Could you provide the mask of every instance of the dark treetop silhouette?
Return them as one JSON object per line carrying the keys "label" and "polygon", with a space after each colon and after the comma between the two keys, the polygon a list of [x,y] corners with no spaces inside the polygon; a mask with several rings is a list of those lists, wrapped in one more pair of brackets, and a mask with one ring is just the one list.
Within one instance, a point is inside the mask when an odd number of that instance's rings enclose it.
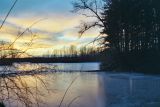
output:
{"label": "dark treetop silhouette", "polygon": [[[94,18],[98,19],[95,22],[85,23],[81,25],[81,28],[79,33],[82,35],[86,31],[94,27],[99,27],[103,30],[99,33],[107,36],[103,37],[105,36],[98,37],[99,39],[103,39],[103,43],[102,44],[105,48],[103,55],[105,64],[103,64],[103,68],[107,68],[107,70],[125,70],[144,71],[148,70],[149,71],[156,71],[160,70],[159,64],[160,60],[159,52],[160,48],[160,6],[159,8],[160,1],[158,0],[104,0],[103,3],[103,7],[98,0],[77,0],[77,1],[73,3],[75,13],[80,11],[84,15],[88,18]],[[82,11],[80,10],[84,10],[86,11]]]}

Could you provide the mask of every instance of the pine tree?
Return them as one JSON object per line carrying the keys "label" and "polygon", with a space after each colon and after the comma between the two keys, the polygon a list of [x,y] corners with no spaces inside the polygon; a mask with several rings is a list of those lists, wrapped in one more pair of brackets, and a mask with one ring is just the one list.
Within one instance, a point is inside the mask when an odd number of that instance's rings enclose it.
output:
{"label": "pine tree", "polygon": [[105,0],[104,12],[102,13],[103,19],[107,27],[103,29],[103,33],[107,34],[108,35],[105,39],[106,46],[108,46],[112,48],[116,48],[119,52],[127,53],[134,52],[146,52],[154,50],[158,50],[160,47],[160,42],[159,44],[160,36],[160,7],[157,5],[160,4],[160,1],[156,0],[111,0],[109,1]]}

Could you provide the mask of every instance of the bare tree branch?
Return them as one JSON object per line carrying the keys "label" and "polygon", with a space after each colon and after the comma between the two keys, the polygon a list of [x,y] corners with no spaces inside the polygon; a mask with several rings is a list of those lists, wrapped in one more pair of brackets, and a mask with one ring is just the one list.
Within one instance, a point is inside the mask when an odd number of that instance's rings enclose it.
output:
{"label": "bare tree branch", "polygon": [[17,38],[10,44],[8,48],[10,48],[19,38],[25,34],[25,32],[29,31],[33,26],[42,21],[46,19],[45,17],[45,19],[41,19],[36,21],[33,23],[28,27],[21,33],[18,35],[17,34]]}
{"label": "bare tree branch", "polygon": [[69,90],[75,81],[76,81],[77,77],[74,79],[73,80],[67,88],[62,98],[58,107],[61,107],[64,100]]}
{"label": "bare tree branch", "polygon": [[92,28],[96,27],[96,26],[104,28],[105,27],[106,29],[106,25],[101,17],[100,13],[102,8],[103,7],[99,7],[98,3],[100,3],[96,0],[77,0],[77,1],[72,3],[74,8],[73,11],[74,12],[78,12],[82,11],[83,13],[81,14],[88,18],[93,18],[95,19],[96,17],[97,21],[90,23],[85,23],[87,22],[82,23],[80,27],[80,31],[78,32],[80,35],[80,37],[87,31],[91,29]]}
{"label": "bare tree branch", "polygon": [[71,101],[68,105],[67,107],[71,107],[71,106],[73,103],[74,102],[79,98],[81,97],[79,96],[78,96],[73,99]]}
{"label": "bare tree branch", "polygon": [[0,31],[6,21],[11,12],[15,6],[18,0],[15,0],[15,1],[8,12],[3,21],[1,25],[0,26]]}

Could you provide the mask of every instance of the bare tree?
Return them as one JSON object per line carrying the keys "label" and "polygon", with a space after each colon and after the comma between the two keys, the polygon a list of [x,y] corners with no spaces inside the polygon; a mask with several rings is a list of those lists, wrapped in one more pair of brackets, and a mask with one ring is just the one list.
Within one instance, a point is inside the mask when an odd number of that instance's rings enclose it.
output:
{"label": "bare tree", "polygon": [[[34,70],[27,73],[26,72],[22,72],[14,71],[14,69],[17,70],[16,67],[12,66],[2,66],[0,70],[0,106],[4,106],[4,102],[8,102],[8,104],[12,103],[11,100],[22,104],[26,106],[26,107],[30,107],[34,105],[39,106],[39,103],[43,103],[42,99],[43,95],[41,91],[40,91],[38,87],[37,82],[40,82],[43,87],[49,92],[49,91],[46,86],[46,84],[49,82],[44,81],[44,80],[40,74],[36,74],[44,70],[44,67],[41,67],[41,66]],[[0,46],[0,54],[1,54],[0,58],[15,57],[19,57],[23,54],[27,54],[25,53],[30,49],[32,49],[32,46],[37,36],[31,30],[32,27],[36,24],[43,20],[44,19],[39,19],[41,20],[36,21],[20,33],[18,33],[18,34],[14,41],[10,43],[3,41],[1,41]],[[26,48],[23,50],[17,50],[14,46],[14,45],[19,38],[23,36],[26,32],[29,32],[31,35],[31,40],[28,42],[24,44],[26,44]],[[2,23],[0,26],[0,30],[2,29],[8,17],[18,1],[19,0],[15,0],[13,4],[7,13],[7,14],[2,22]],[[24,78],[28,75],[27,74],[31,75],[35,83],[34,86],[30,86]],[[36,71],[38,72],[33,72]]]}
{"label": "bare tree", "polygon": [[[44,95],[42,91],[41,90],[42,87],[49,93],[51,90],[47,88],[48,81],[45,81],[44,76],[41,75],[41,74],[44,70],[45,72],[49,69],[48,67],[38,66],[37,68],[27,72],[22,70],[18,72],[17,67],[18,66],[4,66],[0,68],[0,106],[4,106],[4,103],[12,104],[13,102],[17,102],[27,107],[37,106],[39,107],[42,102],[43,104],[43,99]],[[12,43],[7,43],[1,42],[0,47],[0,52],[5,51],[10,51],[12,52],[8,52],[3,55],[1,53],[1,58],[6,58],[10,56],[15,57],[19,57],[24,54],[29,50],[32,49],[33,43],[34,45],[34,40],[36,39],[37,35],[32,32],[31,29],[34,25],[45,19],[41,19],[37,21],[36,21],[28,27],[21,32],[17,34],[17,36],[14,41],[10,42]],[[25,43],[26,47],[24,50],[17,50],[14,46],[18,39],[19,40],[26,32],[28,32],[31,34],[31,38],[29,42]],[[18,0],[15,0],[14,4],[11,7],[3,21],[1,25],[0,26],[0,30],[1,30],[5,23],[8,17],[15,6]],[[60,107],[61,106],[68,91],[74,82],[76,80],[73,80],[73,81],[69,86],[66,91],[60,103]],[[24,79],[28,76],[28,75],[32,77],[34,83],[31,87],[27,80]],[[69,105],[70,106],[77,98],[74,98]],[[41,85],[41,88],[39,88],[39,85]],[[55,67],[54,69],[51,70],[55,70]],[[39,84],[36,83],[40,82],[39,83]]]}
{"label": "bare tree", "polygon": [[87,18],[96,19],[90,22],[82,22],[80,26],[80,30],[79,33],[81,37],[84,33],[92,28],[97,27],[101,27],[103,28],[107,26],[105,25],[102,16],[101,18],[101,14],[103,6],[103,5],[102,1],[98,0],[77,0],[72,3],[74,8],[73,11],[73,12],[80,13],[86,17]]}
{"label": "bare tree", "polygon": [[[102,14],[104,6],[103,7],[104,3],[104,0],[77,0],[72,3],[73,5],[73,10],[72,12],[76,13],[80,13],[82,15],[86,17],[87,21],[82,21],[79,27],[79,32],[78,30],[79,36],[80,37],[85,33],[91,29],[106,29],[107,27],[105,21],[103,20],[103,16]],[[104,43],[103,42],[105,38],[108,35],[104,35],[104,33],[100,33],[103,31],[99,31],[99,34],[95,37],[93,41],[92,41],[85,45],[87,46],[90,45],[92,42],[95,46],[95,42],[98,43],[98,47],[101,48],[102,51],[104,47]]]}

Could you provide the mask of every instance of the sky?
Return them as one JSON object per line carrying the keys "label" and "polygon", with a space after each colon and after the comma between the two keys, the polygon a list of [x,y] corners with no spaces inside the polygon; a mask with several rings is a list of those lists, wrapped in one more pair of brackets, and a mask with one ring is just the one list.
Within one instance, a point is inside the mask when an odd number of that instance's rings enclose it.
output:
{"label": "sky", "polygon": [[[67,47],[71,45],[74,45],[78,47],[83,46],[87,44],[95,38],[98,34],[98,30],[91,30],[86,33],[83,37],[79,38],[78,33],[78,27],[81,22],[81,21],[85,19],[84,16],[78,15],[80,14],[73,13],[70,11],[74,9],[73,8],[72,4],[73,0],[18,0],[17,4],[16,5],[7,19],[6,22],[3,27],[0,31],[0,41],[2,41],[13,42],[19,33],[23,31],[26,28],[35,22],[39,20],[41,20],[41,21],[34,25],[31,29],[33,35],[36,35],[36,38],[34,39],[34,43],[31,50],[28,50],[29,53],[33,55],[41,55],[46,54],[49,50],[50,52],[56,49],[60,49],[64,47]],[[12,5],[14,1],[15,0],[0,0],[0,25],[5,16]],[[25,43],[29,42],[32,38],[31,33],[27,32],[22,37],[17,40],[14,46],[15,47],[21,50],[25,49],[26,47]]]}

